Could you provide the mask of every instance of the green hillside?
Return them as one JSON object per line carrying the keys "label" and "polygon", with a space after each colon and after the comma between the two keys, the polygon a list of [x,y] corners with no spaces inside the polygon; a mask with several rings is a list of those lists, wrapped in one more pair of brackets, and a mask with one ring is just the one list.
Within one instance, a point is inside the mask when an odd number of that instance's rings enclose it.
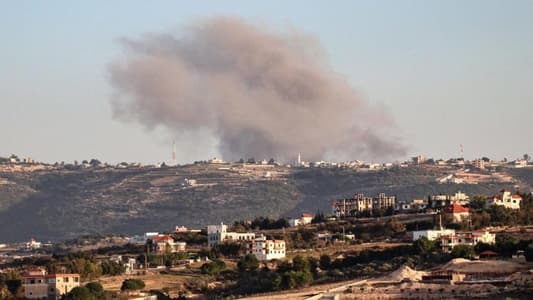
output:
{"label": "green hillside", "polygon": [[[469,194],[492,194],[504,187],[513,188],[508,184],[497,183],[483,184],[438,184],[435,179],[446,174],[446,170],[424,167],[397,168],[376,172],[361,173],[346,169],[308,168],[303,169],[269,166],[195,164],[181,167],[114,169],[65,169],[29,172],[0,172],[0,241],[22,241],[34,237],[40,240],[62,240],[76,237],[83,234],[104,233],[119,233],[130,234],[168,230],[178,225],[200,228],[208,224],[252,218],[256,216],[296,216],[303,212],[330,211],[331,200],[348,197],[358,192],[373,194],[381,192],[397,195],[399,199],[423,198],[435,193],[454,193],[460,189]],[[533,170],[511,171],[523,189],[530,189]]]}

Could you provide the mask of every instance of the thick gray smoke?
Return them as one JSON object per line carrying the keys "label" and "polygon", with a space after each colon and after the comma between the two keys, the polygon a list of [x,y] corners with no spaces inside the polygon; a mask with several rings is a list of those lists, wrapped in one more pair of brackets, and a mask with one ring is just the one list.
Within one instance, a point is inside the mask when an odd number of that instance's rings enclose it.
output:
{"label": "thick gray smoke", "polygon": [[138,39],[122,39],[126,51],[124,59],[110,65],[111,81],[117,92],[112,101],[114,116],[124,120],[137,120],[149,128],[160,126],[179,132],[209,131],[219,140],[219,152],[228,160],[252,157],[260,159],[273,157],[282,161],[292,161],[300,151],[306,159],[316,160],[335,157],[339,159],[374,158],[389,158],[404,154],[404,150],[394,137],[394,126],[391,117],[380,109],[371,107],[359,97],[346,80],[333,72],[327,64],[320,46],[314,38],[296,31],[282,32],[269,31],[234,18],[211,18],[191,25],[178,34],[150,34]]}

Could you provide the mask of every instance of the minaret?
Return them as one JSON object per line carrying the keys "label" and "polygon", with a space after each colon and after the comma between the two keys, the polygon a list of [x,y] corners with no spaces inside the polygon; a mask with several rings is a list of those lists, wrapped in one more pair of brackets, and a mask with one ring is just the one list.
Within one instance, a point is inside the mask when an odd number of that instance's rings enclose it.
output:
{"label": "minaret", "polygon": [[177,165],[176,158],[176,146],[175,141],[173,141],[172,150],[172,163],[173,165]]}
{"label": "minaret", "polygon": [[299,151],[297,161],[297,166],[300,167],[301,165],[301,154]]}

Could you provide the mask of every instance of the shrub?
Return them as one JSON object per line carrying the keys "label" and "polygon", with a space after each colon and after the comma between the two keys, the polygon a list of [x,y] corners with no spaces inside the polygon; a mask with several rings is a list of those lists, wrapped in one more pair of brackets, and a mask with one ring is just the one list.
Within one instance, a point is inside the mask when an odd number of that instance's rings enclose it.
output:
{"label": "shrub", "polygon": [[203,264],[201,268],[201,273],[206,274],[212,275],[217,274],[226,269],[226,264],[221,260],[216,259],[211,262]]}
{"label": "shrub", "polygon": [[127,279],[123,281],[121,288],[122,291],[127,291],[140,290],[144,288],[145,286],[145,282],[139,279]]}

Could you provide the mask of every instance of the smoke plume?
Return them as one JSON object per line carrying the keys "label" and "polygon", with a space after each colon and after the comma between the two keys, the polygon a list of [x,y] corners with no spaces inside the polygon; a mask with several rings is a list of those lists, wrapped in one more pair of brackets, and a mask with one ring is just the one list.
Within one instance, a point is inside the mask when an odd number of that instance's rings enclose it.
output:
{"label": "smoke plume", "polygon": [[239,19],[218,17],[202,20],[187,27],[177,34],[149,34],[137,39],[121,39],[125,52],[124,57],[110,65],[111,82],[117,93],[111,100],[114,116],[122,120],[138,121],[148,128],[162,126],[176,132],[210,131],[218,140],[218,151],[227,160],[253,157],[260,159],[273,157],[282,161],[292,161],[300,151],[304,158],[315,160],[335,157],[339,159],[372,158],[389,158],[404,154],[404,149],[395,138],[395,126],[390,116],[381,109],[371,106],[358,96],[350,84],[329,67],[317,40],[311,36],[294,30],[279,32],[265,29]]}

